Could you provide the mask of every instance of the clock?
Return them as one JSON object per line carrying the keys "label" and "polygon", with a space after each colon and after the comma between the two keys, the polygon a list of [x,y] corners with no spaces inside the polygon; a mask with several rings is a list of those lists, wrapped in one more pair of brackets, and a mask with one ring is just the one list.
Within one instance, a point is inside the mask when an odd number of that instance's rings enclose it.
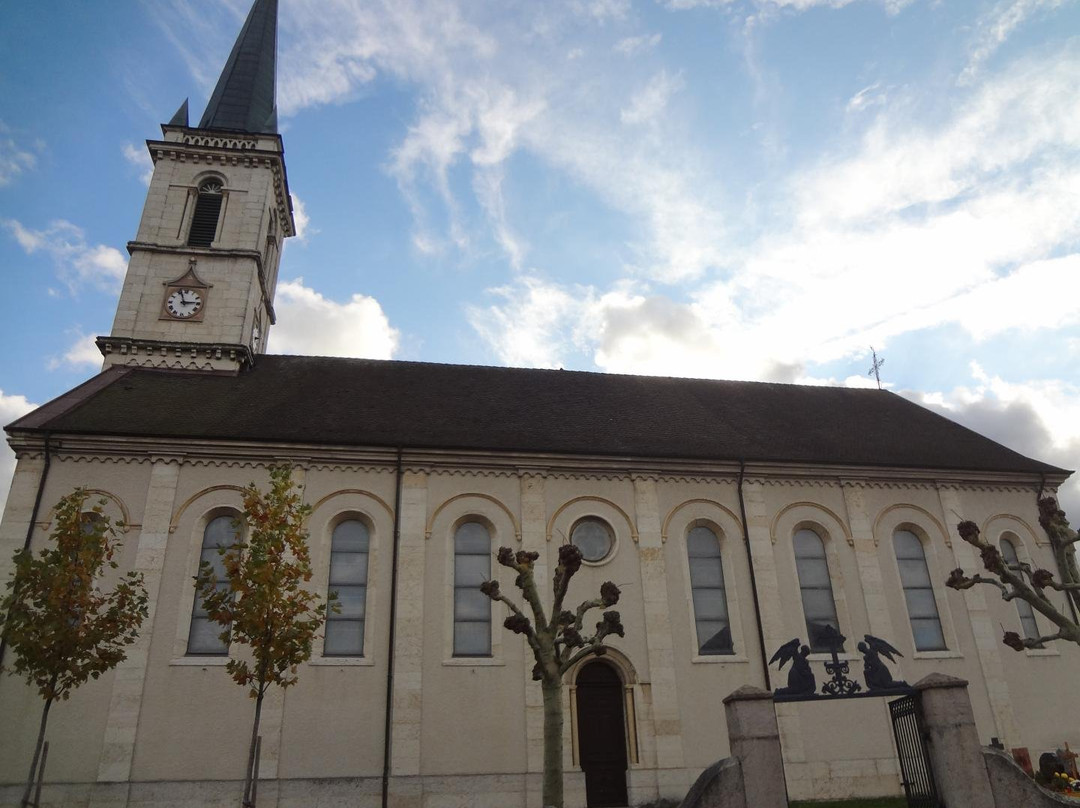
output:
{"label": "clock", "polygon": [[188,288],[179,288],[172,291],[166,299],[165,309],[170,316],[177,319],[190,319],[201,311],[204,302],[199,290]]}

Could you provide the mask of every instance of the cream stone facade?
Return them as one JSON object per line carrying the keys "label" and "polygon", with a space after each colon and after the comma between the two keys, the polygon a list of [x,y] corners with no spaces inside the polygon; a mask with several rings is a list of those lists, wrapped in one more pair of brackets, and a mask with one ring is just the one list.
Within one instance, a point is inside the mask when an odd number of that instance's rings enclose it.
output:
{"label": "cream stone facade", "polygon": [[[455,655],[455,533],[466,522],[484,525],[492,545],[539,552],[537,579],[549,580],[561,545],[585,518],[610,528],[611,550],[573,579],[571,601],[593,597],[606,579],[619,584],[625,637],[610,640],[610,653],[570,671],[564,686],[567,806],[594,804],[582,762],[598,744],[581,723],[598,691],[586,682],[589,665],[614,671],[622,727],[605,741],[623,766],[627,804],[683,795],[704,768],[729,754],[723,698],[745,684],[774,690],[787,676],[764,663],[779,646],[808,632],[794,536],[809,528],[822,540],[835,615],[857,673],[856,639],[867,633],[887,639],[903,653],[894,675],[912,683],[935,671],[968,680],[979,738],[1038,752],[1080,742],[1080,707],[1074,697],[1080,650],[1060,645],[1018,654],[1001,645],[1001,629],[1021,630],[1017,606],[978,588],[959,593],[943,586],[950,569],[979,567],[954,525],[973,519],[992,542],[1010,539],[1023,560],[1053,568],[1048,542],[1037,521],[1036,497],[1064,482],[1069,473],[1017,455],[886,393],[293,357],[264,356],[282,239],[294,233],[280,138],[272,126],[229,129],[215,100],[197,129],[178,116],[149,145],[156,167],[111,334],[98,339],[106,362],[102,374],[7,428],[19,460],[0,528],[0,580],[8,580],[14,550],[44,546],[51,527],[50,505],[79,485],[89,489],[124,530],[120,569],[144,574],[151,613],[125,662],[55,707],[49,723],[48,804],[82,806],[235,805],[248,750],[253,704],[223,671],[228,656],[189,654],[196,572],[208,523],[239,512],[243,485],[267,482],[269,466],[289,463],[312,511],[307,523],[318,592],[328,592],[333,532],[346,519],[362,522],[368,535],[362,654],[327,655],[320,639],[296,686],[269,697],[262,718],[260,806],[540,807],[543,709],[526,642],[502,628],[501,604],[490,615],[490,654]],[[899,793],[900,776],[884,699],[776,705],[787,787],[792,799]],[[0,805],[17,805],[38,725],[40,701],[23,682],[0,678]],[[704,526],[718,539],[731,653],[708,652],[697,630],[688,535]],[[923,551],[945,649],[918,651],[894,543],[897,530],[913,533]],[[195,205],[208,177],[225,196],[210,246],[189,245]],[[271,49],[276,3],[257,0],[234,51]],[[268,80],[262,64],[250,75],[226,70],[214,99],[251,95]],[[176,318],[162,309],[171,288],[204,289],[199,317]],[[879,411],[898,417],[895,436],[876,433]],[[273,121],[264,99],[244,120]],[[493,563],[491,573],[513,595],[513,577]]]}

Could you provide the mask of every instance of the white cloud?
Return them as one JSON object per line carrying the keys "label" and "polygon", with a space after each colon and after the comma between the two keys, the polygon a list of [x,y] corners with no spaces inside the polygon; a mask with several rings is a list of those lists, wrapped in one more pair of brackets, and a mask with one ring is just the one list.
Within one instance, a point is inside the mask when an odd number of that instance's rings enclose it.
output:
{"label": "white cloud", "polygon": [[290,193],[293,210],[293,218],[296,232],[295,237],[298,241],[302,242],[306,241],[306,237],[310,223],[310,219],[306,211],[306,208],[302,200],[294,193]]}
{"label": "white cloud", "polygon": [[66,352],[61,357],[52,357],[48,363],[48,369],[54,370],[64,366],[75,369],[99,369],[102,363],[102,355],[97,347],[94,335],[87,335],[78,330],[74,331],[75,337]]}
{"label": "white cloud", "polygon": [[887,101],[887,96],[886,92],[882,90],[880,82],[876,82],[858,91],[848,102],[846,106],[846,112],[858,112],[876,106],[883,106]]}
{"label": "white cloud", "polygon": [[[28,401],[24,396],[6,394],[0,389],[0,427],[5,426],[39,406]],[[5,439],[0,444],[0,514],[5,506],[16,463],[15,455]]]}
{"label": "white cloud", "polygon": [[318,292],[304,285],[302,278],[278,284],[275,305],[278,323],[270,330],[268,343],[272,353],[386,359],[392,358],[399,345],[400,334],[391,324],[376,299],[355,293],[345,304],[330,300]]}
{"label": "white cloud", "polygon": [[8,230],[28,255],[42,250],[51,256],[56,263],[61,277],[72,293],[88,284],[112,293],[118,291],[123,281],[127,266],[127,258],[117,249],[109,246],[88,244],[83,230],[75,225],[64,220],[56,220],[43,230],[28,229],[17,220],[0,220],[1,224]]}
{"label": "white cloud", "polygon": [[609,19],[620,20],[626,17],[631,7],[630,0],[571,0],[571,8],[580,16],[589,18],[602,23]]}
{"label": "white cloud", "polygon": [[[957,386],[951,390],[924,393],[901,391],[901,394],[1025,455],[1067,469],[1080,468],[1080,386],[1059,380],[1035,380],[1012,382],[988,373],[977,363],[971,363],[971,384]],[[1080,479],[1073,477],[1060,490],[1060,500],[1075,524],[1080,513]]]}
{"label": "white cloud", "polygon": [[1053,10],[1063,5],[1067,0],[1002,0],[976,23],[974,40],[968,64],[959,77],[962,84],[971,82],[983,66],[1017,28],[1038,12]]}
{"label": "white cloud", "polygon": [[[812,8],[819,7],[840,8],[859,1],[860,0],[750,0],[757,7],[763,9],[776,9],[789,8],[799,12]],[[656,0],[663,6],[671,10],[687,10],[699,8],[721,8],[733,5],[740,0]],[[915,0],[872,0],[883,6],[890,14],[897,13]]]}
{"label": "white cloud", "polygon": [[666,70],[662,70],[651,78],[647,84],[633,96],[628,106],[620,111],[620,120],[626,124],[635,125],[652,122],[663,113],[672,95],[682,89],[683,83],[681,75],[670,76]]}
{"label": "white cloud", "polygon": [[623,38],[615,44],[614,49],[617,52],[627,56],[633,56],[652,51],[660,42],[662,38],[662,34],[657,33],[650,35],[643,35]]}
{"label": "white cloud", "polygon": [[122,147],[122,153],[125,159],[140,172],[140,180],[148,187],[155,171],[153,161],[148,151],[144,148],[140,148],[131,143],[125,143]]}

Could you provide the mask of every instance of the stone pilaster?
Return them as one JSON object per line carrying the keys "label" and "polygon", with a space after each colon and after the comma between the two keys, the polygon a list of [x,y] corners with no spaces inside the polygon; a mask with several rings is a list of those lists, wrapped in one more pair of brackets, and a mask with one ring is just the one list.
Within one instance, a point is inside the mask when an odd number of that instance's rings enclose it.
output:
{"label": "stone pilaster", "polygon": [[675,671],[665,562],[661,540],[659,504],[655,480],[639,477],[634,480],[635,505],[639,544],[640,571],[652,696],[652,713],[658,769],[677,769],[683,767],[682,731]]}
{"label": "stone pilaster", "polygon": [[395,668],[392,699],[391,773],[396,776],[418,775],[420,771],[420,743],[422,708],[422,676],[424,628],[425,527],[427,515],[427,477],[425,473],[406,471],[402,483],[396,614],[396,630],[394,646]]}
{"label": "stone pilaster", "polygon": [[167,459],[158,459],[152,465],[134,566],[136,572],[142,573],[148,596],[148,614],[135,643],[128,647],[126,659],[116,667],[97,778],[99,782],[121,782],[130,780],[140,710],[157,610],[162,573],[180,470],[179,462]]}
{"label": "stone pilaster", "polygon": [[[547,581],[547,559],[548,549],[545,537],[546,526],[545,485],[544,477],[539,474],[521,474],[520,481],[522,549],[537,552],[541,554],[534,567],[536,581]],[[533,655],[525,641],[521,638],[520,646],[524,655],[524,689],[527,772],[543,772],[543,708],[542,693],[539,683],[532,679]],[[495,622],[499,624],[506,611],[500,603],[495,611]],[[571,724],[571,717],[567,715],[564,723],[568,728]],[[570,750],[570,744],[568,740],[564,746]],[[539,806],[539,795],[535,804]]]}
{"label": "stone pilaster", "polygon": [[893,631],[878,556],[878,548],[873,532],[873,527],[865,506],[864,490],[860,486],[844,482],[842,486],[849,527],[852,535],[862,594],[868,617],[870,633],[878,637],[892,637]]}
{"label": "stone pilaster", "polygon": [[[24,457],[18,461],[13,477],[0,526],[0,588],[3,592],[3,586],[14,572],[13,553],[23,547],[30,524],[34,504],[44,467],[44,457]],[[46,510],[49,503],[43,502],[41,507]]]}
{"label": "stone pilaster", "polygon": [[[747,527],[756,579],[761,613],[762,628],[768,655],[785,642],[791,639],[789,630],[785,625],[780,603],[780,594],[774,556],[774,547],[771,534],[770,517],[764,496],[764,486],[760,482],[745,480],[743,486],[743,495],[746,511]],[[801,632],[802,626],[797,627]]]}
{"label": "stone pilaster", "polygon": [[[996,598],[998,590],[977,586],[963,591],[964,598],[978,653],[978,657],[996,726],[996,736],[1009,748],[1019,739],[1019,732],[1013,712],[1001,654],[1000,629],[991,616],[986,598],[987,590]],[[968,518],[957,489],[939,486],[938,491],[947,530],[952,534],[952,547],[956,565],[969,573],[981,570],[982,565],[973,548],[955,534],[955,526],[961,519]]]}

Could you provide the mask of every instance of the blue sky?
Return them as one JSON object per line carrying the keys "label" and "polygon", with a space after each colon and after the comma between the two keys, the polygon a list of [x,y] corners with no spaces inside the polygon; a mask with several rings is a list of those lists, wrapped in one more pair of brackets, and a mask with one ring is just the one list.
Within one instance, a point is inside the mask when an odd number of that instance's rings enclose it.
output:
{"label": "blue sky", "polygon": [[[884,355],[883,383],[1027,454],[1071,469],[1080,466],[1080,5],[1068,0],[441,0],[281,0],[278,97],[290,182],[304,231],[285,249],[270,351],[866,386],[872,344]],[[0,370],[0,414],[4,423],[95,373],[100,365],[91,338],[108,332],[151,168],[144,145],[187,96],[197,120],[247,11],[248,0],[125,0],[88,4],[41,0],[4,5],[0,27],[0,252],[5,278],[0,334],[8,346]],[[1065,505],[1080,513],[1080,484],[1062,491]],[[5,481],[13,464],[9,452],[0,463]]]}

